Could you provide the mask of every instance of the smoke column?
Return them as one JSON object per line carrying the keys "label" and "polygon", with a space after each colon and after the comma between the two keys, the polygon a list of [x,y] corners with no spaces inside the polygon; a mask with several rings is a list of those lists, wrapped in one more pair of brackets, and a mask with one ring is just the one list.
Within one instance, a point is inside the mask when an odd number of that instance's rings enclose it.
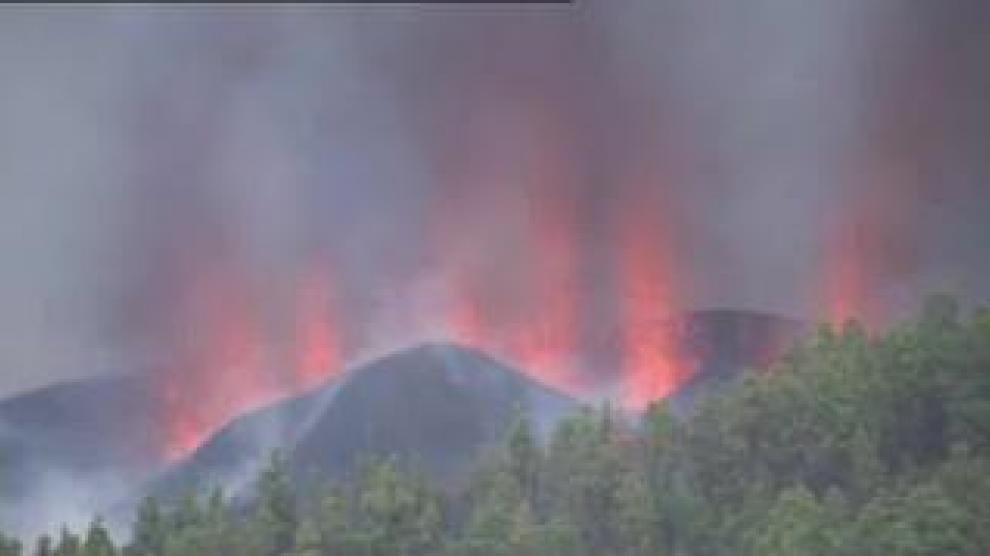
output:
{"label": "smoke column", "polygon": [[[853,316],[879,326],[906,312],[926,289],[949,287],[971,304],[987,299],[988,168],[990,76],[985,2],[793,1],[588,1],[575,6],[492,9],[391,7],[209,12],[128,7],[82,12],[5,11],[1,67],[16,85],[0,101],[4,193],[3,222],[13,276],[0,279],[0,297],[11,304],[1,322],[19,348],[4,352],[4,368],[37,369],[8,375],[7,391],[114,368],[137,374],[157,385],[162,458],[180,458],[226,422],[243,412],[334,379],[356,361],[425,339],[451,339],[496,354],[542,382],[580,397],[614,396],[633,409],[675,391],[695,370],[676,345],[676,314],[711,307],[744,308],[837,323]],[[37,347],[57,338],[57,358]],[[82,52],[73,68],[54,59]],[[37,47],[34,59],[19,42]]]}

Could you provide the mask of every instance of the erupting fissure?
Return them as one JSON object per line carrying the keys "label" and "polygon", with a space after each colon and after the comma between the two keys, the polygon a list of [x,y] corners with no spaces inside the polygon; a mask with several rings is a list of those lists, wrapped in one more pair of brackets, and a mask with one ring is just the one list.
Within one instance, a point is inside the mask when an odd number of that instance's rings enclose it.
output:
{"label": "erupting fissure", "polygon": [[[525,240],[493,261],[456,257],[438,260],[449,283],[445,320],[451,339],[505,359],[536,380],[577,398],[592,399],[604,391],[617,391],[622,405],[631,410],[642,410],[652,401],[669,396],[691,377],[695,367],[679,352],[678,333],[666,320],[678,310],[668,226],[656,217],[655,203],[632,197],[622,202],[610,237],[617,262],[614,266],[618,321],[611,326],[620,333],[612,370],[587,367],[588,354],[602,346],[585,346],[580,340],[582,327],[594,318],[586,312],[588,297],[595,294],[582,290],[582,258],[588,255],[578,236],[578,206],[559,188],[532,186],[520,235]],[[267,337],[256,294],[245,277],[231,266],[214,262],[190,283],[180,312],[190,320],[175,367],[164,375],[165,456],[171,460],[194,451],[207,436],[242,413],[324,383],[339,374],[347,355],[343,352],[335,282],[326,258],[309,263],[298,274],[292,310],[293,331],[287,360],[277,342]],[[455,252],[482,253],[485,248],[443,227],[440,242],[463,242]],[[567,172],[558,170],[537,172],[544,180],[563,179]],[[445,214],[473,214],[477,207],[459,206]]]}
{"label": "erupting fissure", "polygon": [[614,235],[619,261],[618,267],[620,335],[618,376],[590,376],[583,365],[591,347],[579,345],[578,337],[582,319],[591,319],[580,310],[586,306],[579,273],[580,243],[577,238],[574,206],[549,196],[535,197],[533,218],[527,221],[527,243],[509,268],[525,274],[526,291],[517,294],[524,301],[509,320],[498,316],[507,314],[484,296],[486,275],[472,272],[470,268],[458,267],[448,274],[454,276],[447,320],[453,339],[512,361],[535,380],[579,398],[591,398],[611,382],[618,382],[621,403],[630,410],[643,410],[650,402],[669,396],[695,373],[695,367],[681,352],[679,331],[667,321],[676,311],[672,255],[665,245],[668,233],[641,199],[633,199],[623,206],[624,212],[615,219],[620,229]]}
{"label": "erupting fissure", "polygon": [[180,313],[186,321],[183,327],[185,333],[179,343],[182,347],[174,367],[165,374],[165,456],[169,459],[180,457],[196,448],[209,433],[240,412],[265,402],[271,387],[263,373],[265,354],[262,347],[260,327],[247,288],[234,274],[216,266],[201,270],[189,286],[181,303]]}
{"label": "erupting fissure", "polygon": [[239,415],[318,385],[341,370],[331,279],[326,269],[317,265],[303,275],[296,288],[295,326],[289,376],[281,373],[263,331],[256,303],[241,275],[214,268],[199,275],[186,292],[182,313],[189,319],[181,344],[184,348],[173,368],[163,375],[164,435],[163,457],[172,461],[192,452],[211,434]]}
{"label": "erupting fissure", "polygon": [[320,265],[314,265],[313,269],[303,277],[297,292],[295,354],[296,360],[294,385],[296,389],[304,389],[317,385],[341,370],[340,340],[335,315],[335,303],[329,270]]}
{"label": "erupting fissure", "polygon": [[674,314],[676,306],[673,277],[673,258],[663,241],[670,240],[660,221],[639,199],[635,206],[625,206],[621,215],[620,246],[622,333],[622,401],[626,407],[642,411],[650,402],[668,397],[691,376],[695,369],[680,352],[677,333],[672,323],[660,320]]}
{"label": "erupting fissure", "polygon": [[[493,120],[481,119],[482,134],[494,136],[497,148],[487,141],[466,149],[458,144],[445,180],[451,184],[430,204],[424,275],[408,280],[407,296],[417,295],[417,285],[443,279],[445,301],[439,315],[413,315],[410,322],[423,323],[424,330],[405,330],[401,343],[427,336],[440,324],[452,340],[505,359],[538,382],[580,399],[595,399],[605,392],[616,393],[622,406],[635,411],[672,394],[694,375],[697,367],[681,353],[680,334],[670,322],[680,308],[671,208],[654,166],[643,168],[634,183],[619,184],[601,237],[591,242],[580,225],[590,206],[598,203],[575,154],[574,134],[552,108],[536,105],[523,107],[522,117],[509,119],[525,126],[526,144],[516,149]],[[207,435],[241,413],[332,379],[348,360],[340,339],[345,336],[354,349],[378,350],[392,346],[361,345],[367,324],[359,313],[341,321],[331,254],[326,252],[301,270],[292,307],[294,332],[288,361],[266,323],[246,276],[214,261],[207,277],[190,287],[189,305],[202,311],[187,311],[199,330],[183,343],[184,350],[166,385],[167,453],[172,458],[194,450]],[[610,338],[605,346],[584,340],[596,334]]]}

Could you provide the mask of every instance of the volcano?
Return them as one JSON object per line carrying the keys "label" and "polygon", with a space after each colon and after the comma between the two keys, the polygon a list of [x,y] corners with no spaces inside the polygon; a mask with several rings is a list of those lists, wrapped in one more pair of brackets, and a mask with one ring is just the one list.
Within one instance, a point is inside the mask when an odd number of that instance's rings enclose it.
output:
{"label": "volcano", "polygon": [[[352,471],[363,455],[393,455],[447,481],[465,473],[480,451],[502,439],[516,406],[526,409],[543,435],[563,416],[577,408],[579,402],[529,377],[524,371],[476,349],[449,343],[428,343],[401,350],[351,369],[344,380],[327,384],[301,396],[292,398],[239,418],[217,433],[189,458],[170,471],[155,490],[161,493],[182,491],[179,485],[217,483],[237,489],[253,479],[271,449],[282,449],[296,478],[336,477]],[[738,310],[709,310],[686,313],[655,324],[677,346],[678,353],[693,367],[690,376],[669,399],[674,412],[685,416],[704,395],[729,386],[746,369],[764,369],[784,353],[805,328],[800,322],[771,314]]]}
{"label": "volcano", "polygon": [[1,476],[5,481],[0,487],[0,491],[6,496],[16,497],[29,494],[34,478],[47,473],[83,475],[89,474],[126,473],[153,466],[156,450],[154,435],[155,423],[147,409],[152,393],[145,381],[131,376],[109,376],[53,385],[7,399],[0,403],[0,455],[4,472]]}
{"label": "volcano", "polygon": [[[575,409],[580,402],[545,385],[527,371],[477,349],[449,343],[428,343],[400,350],[351,368],[341,377],[332,377],[304,392],[234,418],[194,451],[153,477],[151,485],[137,490],[169,496],[193,485],[220,484],[235,492],[251,484],[272,448],[282,449],[296,478],[335,477],[350,473],[363,454],[392,454],[449,483],[468,470],[478,453],[501,439],[517,406],[526,408],[544,435],[560,417]],[[136,375],[92,379],[51,386],[0,402],[0,463],[4,470],[0,487],[7,501],[30,500],[54,473],[79,484],[109,477],[133,492],[114,495],[126,499],[161,466],[162,425],[157,420],[154,383]],[[690,370],[668,398],[675,413],[686,416],[703,396],[730,386],[744,369],[763,369],[782,355],[807,326],[797,321],[766,313],[738,310],[708,310],[685,313],[654,323],[646,338],[663,337]],[[607,353],[622,346],[623,336],[616,333],[589,344],[589,349]],[[608,391],[604,387],[580,401],[599,399]]]}
{"label": "volcano", "polygon": [[447,343],[429,343],[402,350],[350,370],[345,381],[320,388],[237,419],[214,436],[184,462],[166,474],[152,489],[158,493],[174,493],[194,484],[222,484],[235,491],[254,476],[270,449],[282,450],[296,479],[302,480],[341,476],[353,470],[362,457],[372,455],[394,456],[446,481],[464,475],[480,451],[500,442],[517,408],[526,410],[542,433],[561,417],[576,408],[578,402],[525,377],[521,372],[478,350]]}

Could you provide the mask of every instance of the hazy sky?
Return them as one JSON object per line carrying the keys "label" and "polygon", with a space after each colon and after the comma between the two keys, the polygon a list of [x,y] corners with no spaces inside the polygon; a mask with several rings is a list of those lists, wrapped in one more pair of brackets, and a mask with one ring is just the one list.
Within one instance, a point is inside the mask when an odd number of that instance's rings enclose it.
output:
{"label": "hazy sky", "polygon": [[[341,286],[346,326],[363,329],[362,341],[429,327],[435,292],[460,267],[482,268],[500,285],[520,279],[518,248],[533,240],[518,200],[529,195],[575,217],[578,241],[589,246],[585,273],[602,283],[595,268],[611,264],[606,230],[622,219],[621,208],[646,202],[666,231],[657,241],[675,252],[678,307],[745,307],[819,319],[822,283],[835,266],[855,265],[858,287],[895,314],[929,288],[951,288],[973,303],[990,299],[990,64],[990,18],[986,2],[654,0],[589,0],[572,7],[303,7],[0,7],[0,394],[106,371],[127,371],[169,359],[196,318],[179,302],[190,273],[206,267],[227,295],[243,287],[263,306],[266,335],[277,341],[300,269],[316,258],[329,261]],[[441,256],[427,237],[440,220],[445,231]],[[578,288],[573,295],[597,298],[598,293]]]}

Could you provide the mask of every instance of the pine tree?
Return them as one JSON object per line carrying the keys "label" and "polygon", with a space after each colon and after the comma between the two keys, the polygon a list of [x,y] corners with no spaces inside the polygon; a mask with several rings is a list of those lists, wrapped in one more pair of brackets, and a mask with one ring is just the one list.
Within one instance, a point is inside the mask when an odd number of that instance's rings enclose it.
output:
{"label": "pine tree", "polygon": [[87,531],[82,547],[82,552],[83,556],[116,556],[117,550],[105,526],[102,518],[98,516],[91,523]]}
{"label": "pine tree", "polygon": [[322,556],[324,549],[323,541],[318,524],[313,519],[303,519],[296,533],[292,556]]}
{"label": "pine tree", "polygon": [[258,497],[251,527],[257,542],[256,547],[262,556],[281,556],[292,550],[298,525],[298,519],[295,494],[292,487],[285,460],[280,452],[274,451],[271,456],[268,465],[261,473],[258,485]]}
{"label": "pine tree", "polygon": [[79,536],[73,533],[64,525],[60,532],[60,536],[58,544],[55,549],[54,556],[80,556],[82,553],[82,545]]}
{"label": "pine tree", "polygon": [[514,533],[514,529],[519,523],[519,518],[516,514],[525,503],[521,488],[514,475],[506,470],[498,470],[488,477],[486,487],[480,495],[480,499],[474,506],[472,515],[462,544],[468,554],[489,555],[514,555],[514,547],[511,540]]}
{"label": "pine tree", "polygon": [[233,536],[234,529],[230,516],[230,510],[222,488],[214,487],[211,492],[206,507],[200,534],[202,550],[206,556],[217,554],[230,554],[236,552],[237,544]]}
{"label": "pine tree", "polygon": [[355,541],[352,521],[346,493],[340,488],[335,485],[328,485],[320,498],[317,511],[317,526],[323,547],[327,553],[333,555],[353,553],[355,549]]}
{"label": "pine tree", "polygon": [[33,555],[36,556],[54,556],[54,549],[52,537],[47,534],[42,534],[37,540]]}
{"label": "pine tree", "polygon": [[835,525],[830,518],[829,508],[821,504],[809,490],[803,487],[783,491],[766,517],[765,523],[761,528],[749,531],[746,536],[750,537],[750,553],[754,556],[831,556],[839,553],[841,536],[834,531]]}
{"label": "pine tree", "polygon": [[532,429],[532,425],[528,416],[521,407],[517,407],[515,416],[509,428],[506,450],[507,463],[509,471],[519,486],[521,494],[532,503],[536,499],[537,489],[537,480],[540,472],[542,455]]}
{"label": "pine tree", "polygon": [[985,547],[981,547],[976,533],[984,524],[978,522],[973,515],[947,496],[940,486],[932,484],[921,484],[913,487],[907,492],[889,492],[874,499],[863,509],[854,527],[850,552],[857,554],[882,554],[892,556],[939,556],[949,554],[957,556],[976,556],[986,554]]}
{"label": "pine tree", "polygon": [[393,459],[369,462],[364,471],[358,497],[359,525],[368,553],[382,556],[431,554],[440,548],[442,521],[439,501],[429,489],[422,478],[400,471]]}
{"label": "pine tree", "polygon": [[22,544],[17,540],[12,538],[8,538],[2,534],[0,534],[0,556],[21,556],[22,550]]}
{"label": "pine tree", "polygon": [[162,556],[164,553],[167,525],[157,500],[152,497],[148,497],[143,500],[137,511],[137,516],[132,529],[132,541],[124,550],[125,556]]}

